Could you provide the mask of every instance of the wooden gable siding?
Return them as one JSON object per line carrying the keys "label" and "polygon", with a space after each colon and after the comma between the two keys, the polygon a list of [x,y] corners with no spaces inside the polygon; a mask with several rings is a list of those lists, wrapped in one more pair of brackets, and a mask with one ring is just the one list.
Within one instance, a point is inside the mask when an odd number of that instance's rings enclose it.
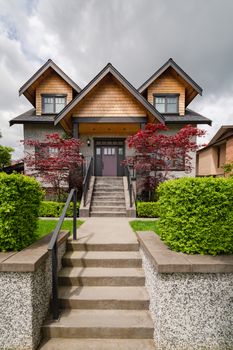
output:
{"label": "wooden gable siding", "polygon": [[165,72],[150,85],[147,90],[147,97],[148,101],[152,104],[154,104],[154,98],[153,94],[165,94],[174,93],[179,94],[179,112],[180,116],[185,114],[185,86],[180,82],[178,78],[174,77],[171,71],[169,69]]}
{"label": "wooden gable siding", "polygon": [[90,117],[99,117],[120,116],[118,117],[127,116],[146,116],[147,114],[145,108],[141,106],[129,92],[119,84],[113,76],[107,75],[76,107],[73,112],[73,116]]}
{"label": "wooden gable siding", "polygon": [[73,96],[72,87],[56,73],[52,72],[51,74],[44,79],[36,89],[36,113],[37,115],[41,115],[42,111],[42,101],[41,94],[66,94],[67,96],[67,104],[72,100]]}

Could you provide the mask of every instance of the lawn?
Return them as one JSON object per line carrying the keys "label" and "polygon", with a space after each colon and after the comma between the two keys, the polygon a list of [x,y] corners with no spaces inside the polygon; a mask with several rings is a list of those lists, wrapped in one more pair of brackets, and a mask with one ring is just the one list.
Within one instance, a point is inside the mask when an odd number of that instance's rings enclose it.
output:
{"label": "lawn", "polygon": [[[52,220],[47,220],[39,219],[38,228],[37,230],[38,238],[39,239],[48,234],[55,229],[56,225],[58,222],[58,220],[50,219]],[[65,219],[62,226],[62,229],[66,230],[70,230],[72,233],[72,224],[73,222],[74,221]],[[77,221],[77,228],[79,228],[84,221],[78,220]]]}
{"label": "lawn", "polygon": [[149,221],[145,220],[146,221],[140,220],[134,220],[129,222],[133,230],[136,231],[153,231],[157,233],[155,234],[159,234],[158,224],[158,220]]}

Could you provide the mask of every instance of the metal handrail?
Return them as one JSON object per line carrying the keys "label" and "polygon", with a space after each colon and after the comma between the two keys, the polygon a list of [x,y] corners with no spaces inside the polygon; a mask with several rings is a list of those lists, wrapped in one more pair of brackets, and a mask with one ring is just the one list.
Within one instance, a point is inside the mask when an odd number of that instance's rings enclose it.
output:
{"label": "metal handrail", "polygon": [[133,205],[132,194],[133,191],[132,190],[133,185],[132,184],[131,176],[129,166],[126,166],[126,173],[127,177],[128,187],[130,202],[130,207],[134,206]]}
{"label": "metal handrail", "polygon": [[91,158],[91,159],[88,166],[86,174],[84,178],[83,185],[82,184],[83,190],[83,196],[84,202],[84,206],[86,206],[87,195],[88,189],[89,191],[90,180],[92,175],[93,167],[93,158]]}
{"label": "metal handrail", "polygon": [[73,239],[76,240],[77,218],[77,191],[76,189],[72,189],[69,194],[61,215],[51,238],[50,242],[48,246],[48,251],[52,251],[52,311],[53,319],[57,320],[59,317],[59,310],[58,287],[58,266],[57,255],[58,249],[57,242],[58,236],[62,226],[67,210],[68,209],[71,202],[73,199]]}

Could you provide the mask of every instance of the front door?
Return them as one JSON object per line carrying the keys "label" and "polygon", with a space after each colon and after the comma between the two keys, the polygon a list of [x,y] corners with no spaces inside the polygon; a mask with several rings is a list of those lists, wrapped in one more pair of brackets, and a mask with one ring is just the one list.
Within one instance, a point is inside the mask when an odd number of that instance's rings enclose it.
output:
{"label": "front door", "polygon": [[124,167],[122,163],[124,159],[124,145],[125,139],[95,139],[95,167],[95,176],[124,176]]}
{"label": "front door", "polygon": [[117,158],[116,147],[109,147],[105,146],[107,147],[102,147],[102,175],[105,176],[117,176]]}

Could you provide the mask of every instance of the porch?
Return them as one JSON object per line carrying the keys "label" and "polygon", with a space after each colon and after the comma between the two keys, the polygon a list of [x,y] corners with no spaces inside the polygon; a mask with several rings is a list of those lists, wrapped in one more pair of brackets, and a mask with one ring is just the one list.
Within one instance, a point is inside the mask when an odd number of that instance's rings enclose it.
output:
{"label": "porch", "polygon": [[128,136],[135,134],[139,130],[144,128],[147,121],[147,117],[72,117],[73,127],[73,137],[80,139],[82,143],[81,152],[85,160],[86,171],[91,158],[93,158],[93,176],[124,176],[126,172],[122,163],[124,159],[133,155],[133,152],[126,145],[125,141]]}

